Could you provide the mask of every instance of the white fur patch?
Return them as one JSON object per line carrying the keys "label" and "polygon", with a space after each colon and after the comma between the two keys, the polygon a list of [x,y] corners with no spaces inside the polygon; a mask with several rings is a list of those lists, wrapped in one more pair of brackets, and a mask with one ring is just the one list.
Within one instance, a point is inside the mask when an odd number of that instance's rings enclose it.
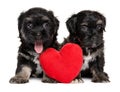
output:
{"label": "white fur patch", "polygon": [[36,65],[37,63],[36,74],[38,74],[42,73],[42,68],[40,67],[40,63],[38,59],[39,55],[35,57],[33,61]]}
{"label": "white fur patch", "polygon": [[100,56],[102,54],[100,54],[103,50],[103,48],[99,49],[95,52],[91,54],[90,53],[89,49],[88,52],[89,54],[88,55],[83,57],[84,59],[84,63],[82,67],[82,70],[85,70],[89,68],[89,62],[91,62],[95,60],[96,58],[96,56]]}
{"label": "white fur patch", "polygon": [[84,63],[82,67],[82,70],[84,70],[88,68],[89,68],[89,62],[93,61],[92,60],[92,57],[89,53],[88,56],[84,56]]}
{"label": "white fur patch", "polygon": [[31,58],[23,53],[19,52],[19,56],[20,55],[28,60]]}
{"label": "white fur patch", "polygon": [[29,54],[34,56],[34,60],[33,61],[36,65],[37,63],[36,74],[38,74],[42,73],[42,68],[40,67],[40,63],[38,59],[39,58],[39,54],[38,54],[34,52],[29,51]]}

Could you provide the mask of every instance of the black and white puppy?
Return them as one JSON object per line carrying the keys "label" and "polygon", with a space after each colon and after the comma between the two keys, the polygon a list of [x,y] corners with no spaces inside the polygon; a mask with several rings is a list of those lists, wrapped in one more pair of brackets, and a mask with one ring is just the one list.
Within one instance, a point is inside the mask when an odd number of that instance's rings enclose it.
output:
{"label": "black and white puppy", "polygon": [[104,46],[103,33],[105,30],[106,20],[104,16],[98,12],[95,11],[85,10],[86,11],[82,11],[77,14],[72,15],[66,22],[67,27],[69,32],[70,33],[68,38],[66,40],[65,38],[64,44],[68,42],[72,42],[77,44],[81,46],[83,50],[83,53],[84,63],[82,67],[81,73],[76,78],[78,82],[82,82],[81,76],[86,77],[92,77],[92,81],[95,82],[107,82],[109,81],[109,77],[108,77],[107,73],[104,72],[104,62],[105,64],[104,55]]}
{"label": "black and white puppy", "polygon": [[[25,83],[29,81],[30,76],[38,76],[42,74],[42,70],[39,64],[38,58],[41,53],[46,49],[50,47],[56,48],[57,50],[59,45],[56,38],[57,34],[57,31],[59,26],[59,22],[57,18],[54,15],[52,11],[48,11],[42,8],[32,8],[27,11],[22,13],[21,14],[18,19],[18,23],[19,35],[21,42],[21,44],[19,48],[18,55],[18,60],[16,72],[16,75],[10,79],[10,83]],[[49,78],[47,78],[44,74],[43,80],[41,81],[45,82],[49,82]]]}

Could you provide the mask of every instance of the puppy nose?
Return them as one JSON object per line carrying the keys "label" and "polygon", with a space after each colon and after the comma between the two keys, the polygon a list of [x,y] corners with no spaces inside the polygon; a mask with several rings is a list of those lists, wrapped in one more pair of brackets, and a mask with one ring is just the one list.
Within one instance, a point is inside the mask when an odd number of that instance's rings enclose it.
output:
{"label": "puppy nose", "polygon": [[42,38],[40,33],[37,33],[36,35],[36,39],[39,40]]}
{"label": "puppy nose", "polygon": [[42,34],[38,33],[37,32],[37,36],[40,36]]}

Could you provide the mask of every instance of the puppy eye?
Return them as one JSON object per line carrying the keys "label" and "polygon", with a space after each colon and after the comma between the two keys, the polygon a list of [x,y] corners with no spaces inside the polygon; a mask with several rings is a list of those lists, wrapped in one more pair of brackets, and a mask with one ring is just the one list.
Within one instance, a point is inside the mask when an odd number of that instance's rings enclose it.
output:
{"label": "puppy eye", "polygon": [[28,23],[27,25],[27,29],[29,29],[29,30],[33,28],[33,24],[32,23]]}
{"label": "puppy eye", "polygon": [[102,27],[101,23],[100,25],[99,23],[96,27],[97,30],[100,30]]}
{"label": "puppy eye", "polygon": [[87,31],[88,28],[87,25],[82,25],[81,28],[82,31]]}
{"label": "puppy eye", "polygon": [[44,23],[43,26],[44,30],[45,29],[49,27],[49,24],[48,23]]}

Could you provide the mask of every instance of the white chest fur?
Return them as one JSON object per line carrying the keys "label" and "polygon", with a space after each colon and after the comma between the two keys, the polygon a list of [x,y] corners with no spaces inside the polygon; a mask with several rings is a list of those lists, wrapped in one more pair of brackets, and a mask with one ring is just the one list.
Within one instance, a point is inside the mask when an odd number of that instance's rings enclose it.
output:
{"label": "white chest fur", "polygon": [[36,74],[38,74],[42,73],[42,69],[41,69],[39,60],[38,59],[39,55],[35,57],[33,61],[36,65],[37,64],[36,70]]}
{"label": "white chest fur", "polygon": [[36,70],[36,74],[38,74],[42,73],[42,68],[40,67],[40,63],[38,59],[39,56],[40,55],[34,52],[29,52],[30,54],[34,56],[34,58],[33,62],[36,64],[37,64]]}
{"label": "white chest fur", "polygon": [[103,51],[103,48],[98,49],[96,52],[95,52],[91,54],[90,53],[89,49],[88,52],[89,53],[86,57],[85,54],[83,58],[84,58],[84,63],[82,67],[82,70],[85,70],[89,68],[89,63],[94,61],[98,55],[99,56],[100,56],[102,51]]}
{"label": "white chest fur", "polygon": [[82,67],[82,70],[84,70],[88,68],[89,68],[89,62],[92,62],[94,58],[93,57],[92,55],[88,54],[88,56],[84,56],[84,63]]}

